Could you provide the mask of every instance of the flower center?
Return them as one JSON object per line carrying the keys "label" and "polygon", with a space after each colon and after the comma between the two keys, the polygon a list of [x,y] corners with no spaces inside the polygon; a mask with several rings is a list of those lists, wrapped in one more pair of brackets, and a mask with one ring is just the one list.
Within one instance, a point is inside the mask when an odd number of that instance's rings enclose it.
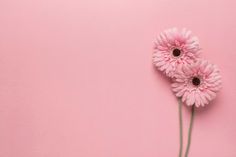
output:
{"label": "flower center", "polygon": [[176,48],[172,51],[173,56],[176,57],[180,56],[181,54],[181,50],[180,50]]}
{"label": "flower center", "polygon": [[196,86],[200,85],[201,81],[198,77],[193,77],[192,79],[192,83],[195,87]]}

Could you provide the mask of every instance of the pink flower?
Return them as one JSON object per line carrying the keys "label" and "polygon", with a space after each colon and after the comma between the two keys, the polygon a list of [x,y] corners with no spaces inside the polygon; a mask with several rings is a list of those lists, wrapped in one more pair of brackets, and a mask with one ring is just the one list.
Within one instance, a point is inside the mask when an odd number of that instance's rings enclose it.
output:
{"label": "pink flower", "polygon": [[192,36],[191,31],[185,30],[187,29],[182,29],[182,31],[178,31],[176,28],[172,28],[167,30],[160,34],[155,43],[153,58],[153,62],[154,64],[159,70],[164,72],[167,76],[172,77],[173,77],[177,68],[183,66],[181,65],[191,64],[195,62],[199,55],[199,49],[200,51],[198,39],[196,37]]}
{"label": "pink flower", "polygon": [[219,73],[219,69],[214,64],[210,64],[208,61],[202,60],[198,60],[197,62],[192,65],[186,65],[181,68],[175,75],[173,80],[174,82],[172,85],[173,92],[175,93],[177,97],[182,97],[182,101],[186,103],[189,106],[194,105],[198,107],[203,106],[207,104],[216,97],[216,93],[221,87],[221,77]]}

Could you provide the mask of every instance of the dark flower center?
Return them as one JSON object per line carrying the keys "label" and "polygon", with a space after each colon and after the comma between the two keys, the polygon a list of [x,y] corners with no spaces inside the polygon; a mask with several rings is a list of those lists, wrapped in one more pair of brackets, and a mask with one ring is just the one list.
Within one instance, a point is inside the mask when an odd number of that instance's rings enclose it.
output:
{"label": "dark flower center", "polygon": [[180,56],[181,52],[179,49],[174,49],[172,53],[173,55],[173,56],[177,57]]}
{"label": "dark flower center", "polygon": [[198,77],[193,77],[192,82],[192,84],[196,86],[200,85],[201,81]]}

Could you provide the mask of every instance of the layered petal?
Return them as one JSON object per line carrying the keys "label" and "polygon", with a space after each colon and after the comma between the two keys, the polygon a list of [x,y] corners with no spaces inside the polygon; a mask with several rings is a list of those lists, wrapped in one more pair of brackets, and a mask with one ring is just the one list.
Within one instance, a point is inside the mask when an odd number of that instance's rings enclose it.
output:
{"label": "layered petal", "polygon": [[191,106],[194,105],[197,107],[204,106],[206,105],[216,97],[216,93],[220,90],[221,86],[221,76],[219,72],[219,69],[213,64],[212,64],[205,60],[199,60],[193,64],[189,65],[185,65],[176,72],[174,77],[173,80],[172,86],[171,86],[173,91],[177,97],[181,97],[183,102],[185,102],[187,106]]}
{"label": "layered petal", "polygon": [[178,69],[178,67],[180,67],[184,65],[193,64],[199,57],[199,49],[200,51],[199,43],[197,37],[193,36],[191,32],[192,31],[186,30],[188,29],[183,29],[179,31],[177,28],[173,28],[164,31],[158,36],[155,42],[153,57],[153,64],[161,71],[166,75],[169,77],[173,78],[173,77]]}

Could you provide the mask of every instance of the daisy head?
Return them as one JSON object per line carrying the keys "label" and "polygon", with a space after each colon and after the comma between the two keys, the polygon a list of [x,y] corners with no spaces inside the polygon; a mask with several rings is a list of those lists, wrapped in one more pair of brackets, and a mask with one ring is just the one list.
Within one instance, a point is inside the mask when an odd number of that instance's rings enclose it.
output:
{"label": "daisy head", "polygon": [[212,64],[207,61],[203,60],[198,60],[198,61],[191,65],[186,65],[181,68],[175,75],[174,80],[173,78],[172,89],[174,93],[175,93],[177,97],[182,97],[182,101],[186,103],[186,105],[190,106],[195,105],[196,107],[203,106],[204,106],[214,99],[217,93],[221,87],[221,77],[219,73],[219,69],[215,66],[217,65]]}
{"label": "daisy head", "polygon": [[191,34],[191,31],[184,29],[180,31],[175,28],[170,29],[166,30],[159,35],[155,42],[154,48],[153,61],[154,65],[161,71],[165,73],[168,77],[173,77],[177,68],[181,67],[183,65],[190,64],[194,63],[199,56],[199,43],[197,38]]}

